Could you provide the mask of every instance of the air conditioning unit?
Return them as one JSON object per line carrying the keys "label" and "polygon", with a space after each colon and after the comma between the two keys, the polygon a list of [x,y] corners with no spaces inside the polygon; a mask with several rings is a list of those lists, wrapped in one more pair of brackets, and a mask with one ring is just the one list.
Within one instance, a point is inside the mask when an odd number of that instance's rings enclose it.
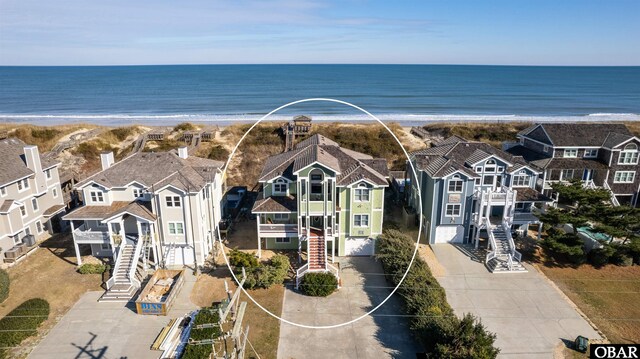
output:
{"label": "air conditioning unit", "polygon": [[21,249],[17,247],[14,247],[4,252],[4,254],[5,258],[10,260],[12,261],[18,258],[22,253],[21,254]]}
{"label": "air conditioning unit", "polygon": [[34,235],[26,235],[26,236],[22,238],[22,242],[25,246],[30,247],[34,246],[36,244],[36,240]]}
{"label": "air conditioning unit", "polygon": [[11,249],[15,248],[19,254],[20,255],[26,252],[27,250],[27,248],[25,244],[23,243],[21,243],[16,245]]}

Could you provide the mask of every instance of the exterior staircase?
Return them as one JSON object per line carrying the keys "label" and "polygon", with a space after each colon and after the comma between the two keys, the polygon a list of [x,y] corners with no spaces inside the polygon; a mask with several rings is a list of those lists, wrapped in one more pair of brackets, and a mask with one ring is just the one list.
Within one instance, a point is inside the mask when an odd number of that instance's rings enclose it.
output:
{"label": "exterior staircase", "polygon": [[521,256],[519,252],[516,251],[512,240],[511,235],[507,230],[506,232],[503,225],[496,225],[489,229],[488,228],[492,249],[487,256],[486,265],[490,271],[494,273],[503,272],[527,272],[526,268],[520,263]]}
{"label": "exterior staircase", "polygon": [[324,237],[318,237],[312,236],[308,238],[308,256],[309,270],[314,271],[321,271],[326,270],[326,257],[325,244]]}
{"label": "exterior staircase", "polygon": [[133,245],[122,243],[115,266],[112,277],[107,283],[107,290],[98,301],[101,302],[129,302],[140,286],[138,266],[140,257],[140,249]]}

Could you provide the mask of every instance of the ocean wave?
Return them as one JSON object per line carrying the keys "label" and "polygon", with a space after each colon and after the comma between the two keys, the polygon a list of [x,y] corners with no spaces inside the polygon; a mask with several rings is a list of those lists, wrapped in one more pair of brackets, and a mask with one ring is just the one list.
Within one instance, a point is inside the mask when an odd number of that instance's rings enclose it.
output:
{"label": "ocean wave", "polygon": [[[102,125],[115,126],[138,124],[163,126],[176,124],[180,122],[208,122],[219,125],[227,125],[239,122],[243,123],[254,122],[261,118],[264,114],[111,114],[0,114],[0,122],[8,123],[12,122],[37,124],[42,125],[57,125],[71,123],[98,123]],[[373,114],[383,122],[398,122],[406,126],[421,125],[431,122],[509,122],[513,121],[528,122],[567,122],[640,121],[640,114],[628,113],[597,113],[585,115],[561,115],[557,116],[547,115],[482,115],[460,114]],[[317,122],[372,122],[372,118],[365,114],[336,114],[322,115],[308,114]],[[289,114],[274,114],[269,117],[267,121],[289,121],[293,116]]]}

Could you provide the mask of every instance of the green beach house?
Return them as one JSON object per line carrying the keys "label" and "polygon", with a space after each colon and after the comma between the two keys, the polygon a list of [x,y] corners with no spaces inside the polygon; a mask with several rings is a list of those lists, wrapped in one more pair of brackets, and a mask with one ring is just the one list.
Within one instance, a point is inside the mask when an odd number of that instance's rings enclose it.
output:
{"label": "green beach house", "polygon": [[259,255],[262,249],[290,249],[307,253],[307,263],[298,270],[298,278],[308,271],[336,271],[331,264],[337,256],[369,256],[374,254],[375,240],[382,232],[384,200],[385,189],[388,185],[388,170],[386,160],[343,148],[329,138],[316,134],[295,145],[291,150],[273,156],[267,159],[259,179],[262,190],[251,211],[256,215]]}

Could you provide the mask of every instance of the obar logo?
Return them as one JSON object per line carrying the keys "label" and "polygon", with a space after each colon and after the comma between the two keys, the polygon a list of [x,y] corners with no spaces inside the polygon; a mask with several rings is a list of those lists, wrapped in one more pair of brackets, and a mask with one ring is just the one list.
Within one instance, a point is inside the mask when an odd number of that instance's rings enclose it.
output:
{"label": "obar logo", "polygon": [[639,358],[640,352],[640,345],[634,344],[629,345],[613,344],[590,344],[590,358],[634,358]]}

